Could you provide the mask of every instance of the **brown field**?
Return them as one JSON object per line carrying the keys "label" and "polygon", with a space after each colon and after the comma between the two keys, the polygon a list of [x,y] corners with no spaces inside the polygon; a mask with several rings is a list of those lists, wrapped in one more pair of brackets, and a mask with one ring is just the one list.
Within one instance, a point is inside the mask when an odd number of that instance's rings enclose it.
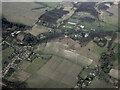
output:
{"label": "brown field", "polygon": [[[76,83],[77,81],[76,76],[78,75],[82,68],[79,66],[70,62],[67,60],[54,56],[53,56],[50,61],[49,61],[39,70],[38,70],[36,74],[40,77],[40,76],[43,77],[43,76],[46,77],[48,77],[44,79],[39,83],[38,87],[37,85],[38,88],[47,86],[48,87],[54,87],[52,88],[56,87],[61,88],[59,87],[64,87],[65,84],[65,87],[73,87]],[[30,77],[27,81],[28,85],[29,85],[35,81],[36,80],[38,81],[39,79],[39,81],[43,78],[40,78],[38,79],[37,75],[34,79],[34,81],[32,77]],[[54,85],[56,81],[58,86],[54,86]],[[49,80],[49,78],[52,82],[50,84]],[[33,87],[35,86],[30,86]],[[45,80],[47,79],[47,81]]]}
{"label": "brown field", "polygon": [[66,50],[68,49],[65,47],[69,47],[67,46],[69,45],[58,42],[50,42],[48,43],[47,44],[44,50],[44,53],[48,54],[52,55],[50,54],[57,56],[68,60],[72,62],[73,63],[77,64],[83,67],[84,67],[91,64],[93,60],[82,55],[78,53],[71,49]]}
{"label": "brown field", "polygon": [[[107,47],[106,49],[107,44],[105,47],[100,47],[96,45],[93,41],[89,42],[86,46],[82,46],[81,48],[81,43],[80,45],[78,41],[75,41],[69,38],[67,38],[59,39],[61,38],[50,41],[52,42],[58,42],[68,45],[68,47],[66,49],[70,51],[74,52],[81,55],[82,56],[83,56],[92,60],[93,60],[92,64],[91,65],[92,67],[97,65],[100,58],[100,54],[105,51],[106,51]],[[73,56],[72,54],[71,56]]]}
{"label": "brown field", "polygon": [[17,76],[18,80],[23,81],[24,81],[28,78],[29,78],[31,74],[28,73],[22,70],[23,71],[19,71],[13,74],[16,76]]}
{"label": "brown field", "polygon": [[113,78],[120,79],[119,74],[120,74],[120,70],[116,69],[111,69],[109,73],[109,75],[113,77]]}

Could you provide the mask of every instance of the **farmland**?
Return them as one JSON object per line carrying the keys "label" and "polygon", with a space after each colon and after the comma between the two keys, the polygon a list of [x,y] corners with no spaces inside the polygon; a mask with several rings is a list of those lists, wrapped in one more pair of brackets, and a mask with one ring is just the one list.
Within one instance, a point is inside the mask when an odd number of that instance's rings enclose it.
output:
{"label": "farmland", "polygon": [[[83,66],[83,67],[91,64],[93,60],[85,57],[81,55],[74,52],[67,50],[59,48],[63,46],[59,46],[62,44],[58,43],[48,43],[44,51],[44,52],[48,54],[52,54],[58,56],[69,60],[74,63],[77,63],[79,65]],[[88,61],[89,59],[89,63]]]}
{"label": "farmland", "polygon": [[20,3],[15,2],[11,3],[5,2],[3,4],[3,16],[2,20],[3,34],[1,45],[3,45],[2,51],[3,67],[3,80],[2,84],[8,87],[19,88],[76,88],[80,89],[87,88],[109,88],[118,87],[118,78],[116,71],[110,72],[113,70],[118,70],[119,50],[118,38],[119,38],[117,31],[118,29],[118,11],[115,11],[118,9],[117,4],[110,2],[50,2],[36,2],[24,3],[20,2]]}
{"label": "farmland", "polygon": [[[76,81],[76,76],[79,72],[81,69],[81,67],[66,60],[55,56],[53,56],[43,67],[34,74],[27,80],[29,88],[30,87],[34,87],[41,88],[46,86],[47,87],[55,88],[56,87],[60,88],[61,87],[70,87],[75,85]],[[50,82],[51,80],[51,84]],[[71,73],[72,72],[74,73]],[[35,84],[32,84],[33,83]]]}
{"label": "farmland", "polygon": [[41,15],[46,12],[45,11],[45,10],[49,10],[53,9],[51,8],[46,7],[41,9],[33,10],[31,9],[43,7],[42,3],[40,6],[40,4],[32,3],[26,3],[28,2],[24,3],[19,3],[15,2],[13,3],[9,3],[9,5],[6,1],[6,3],[3,3],[3,15],[6,19],[7,17],[7,20],[13,22],[23,24],[30,26],[34,25],[38,19],[40,15]]}
{"label": "farmland", "polygon": [[35,36],[36,36],[42,33],[47,32],[49,31],[47,30],[51,30],[49,28],[41,26],[40,24],[39,26],[35,26],[30,30],[25,31],[25,32],[30,33]]}
{"label": "farmland", "polygon": [[25,70],[27,72],[31,74],[35,73],[35,72],[41,68],[47,61],[48,60],[43,60],[39,58],[36,58],[32,63],[32,64],[28,66]]}
{"label": "farmland", "polygon": [[6,48],[6,49],[2,51],[2,59],[3,61],[2,62],[4,68],[4,65],[9,63],[10,59],[9,59],[11,55],[14,51],[14,49],[10,47],[8,48]]}
{"label": "farmland", "polygon": [[114,87],[107,83],[102,80],[96,79],[98,80],[94,80],[90,85],[89,88],[114,88]]}

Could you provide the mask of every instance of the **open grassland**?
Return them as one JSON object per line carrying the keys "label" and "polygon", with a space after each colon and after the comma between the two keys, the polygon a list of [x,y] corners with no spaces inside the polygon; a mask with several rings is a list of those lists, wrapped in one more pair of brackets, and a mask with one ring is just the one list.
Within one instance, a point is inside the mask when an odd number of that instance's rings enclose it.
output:
{"label": "open grassland", "polygon": [[25,32],[30,33],[35,36],[39,35],[40,34],[48,31],[49,30],[51,29],[40,25],[39,26],[35,26],[30,30],[25,31]]}
{"label": "open grassland", "polygon": [[76,84],[77,80],[76,77],[78,74],[82,69],[81,67],[68,61],[68,60],[63,59],[59,57],[53,56],[44,66],[29,78],[25,81],[28,83],[28,87],[33,88],[44,88],[42,87],[51,88],[65,88],[72,87]]}
{"label": "open grassland", "polygon": [[113,86],[107,83],[103,80],[98,79],[94,79],[96,80],[93,80],[91,84],[90,83],[89,88],[115,88]]}
{"label": "open grassland", "polygon": [[[10,2],[4,2],[2,5],[3,9],[2,12],[3,10],[3,15],[7,20],[12,22],[19,23],[31,26],[35,23],[42,14],[45,13],[45,10],[50,10],[53,8],[47,7],[43,8],[40,7],[44,7],[43,5],[34,3],[32,2],[27,3],[29,2],[14,2],[8,3]],[[41,8],[41,9],[32,10],[36,8]]]}

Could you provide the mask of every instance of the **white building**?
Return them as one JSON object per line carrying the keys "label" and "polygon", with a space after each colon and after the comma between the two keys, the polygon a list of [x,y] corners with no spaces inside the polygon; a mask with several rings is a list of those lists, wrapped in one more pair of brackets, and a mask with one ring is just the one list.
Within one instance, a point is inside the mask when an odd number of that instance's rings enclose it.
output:
{"label": "white building", "polygon": [[76,23],[70,22],[67,23],[69,24],[76,25]]}
{"label": "white building", "polygon": [[81,25],[80,26],[82,29],[86,26]]}

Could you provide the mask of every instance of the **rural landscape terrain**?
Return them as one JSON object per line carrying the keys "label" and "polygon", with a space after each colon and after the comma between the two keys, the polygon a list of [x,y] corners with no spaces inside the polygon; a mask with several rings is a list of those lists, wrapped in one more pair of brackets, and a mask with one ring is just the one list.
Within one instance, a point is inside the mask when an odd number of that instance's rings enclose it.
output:
{"label": "rural landscape terrain", "polygon": [[119,14],[118,10],[120,6],[118,2],[2,2],[2,37],[0,37],[2,48],[2,80],[1,85],[5,88],[81,88],[79,89],[86,88],[118,88],[119,84],[120,76],[119,78],[120,70],[120,66],[119,68],[120,60],[120,44],[119,37],[120,39],[119,32],[120,34],[118,19]]}

